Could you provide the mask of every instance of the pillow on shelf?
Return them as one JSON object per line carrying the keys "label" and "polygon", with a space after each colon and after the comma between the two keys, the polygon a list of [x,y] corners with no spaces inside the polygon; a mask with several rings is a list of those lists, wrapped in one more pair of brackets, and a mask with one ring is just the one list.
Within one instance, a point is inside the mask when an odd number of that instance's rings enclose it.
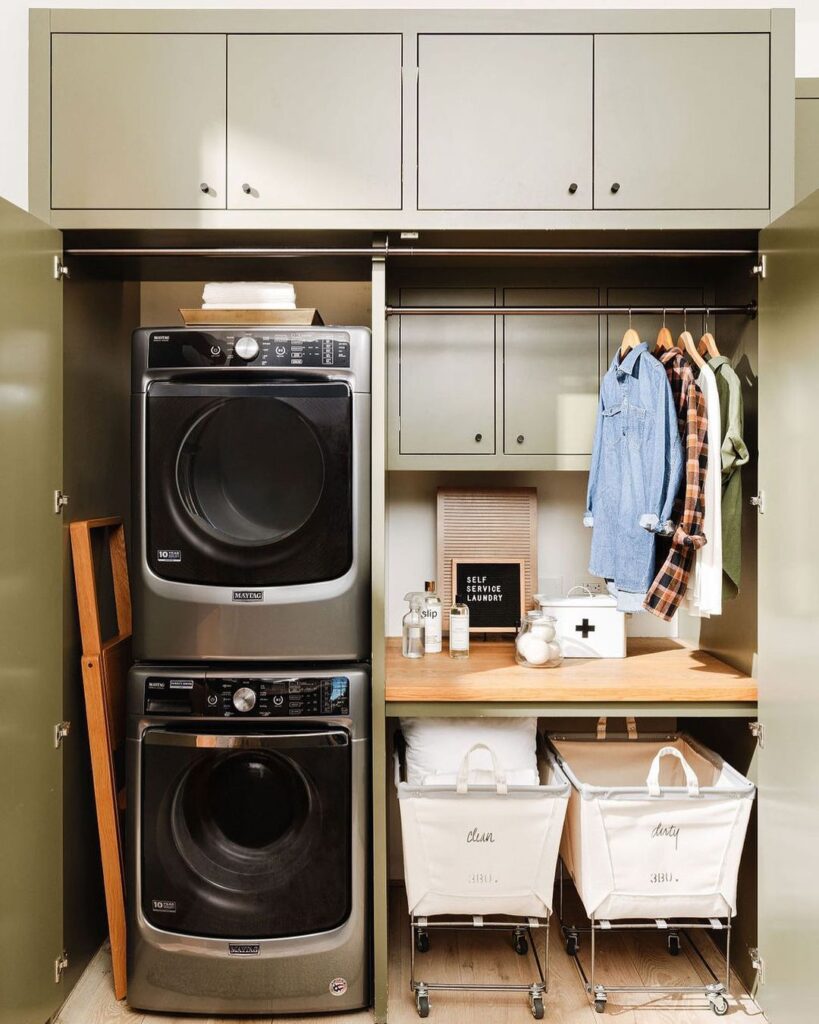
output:
{"label": "pillow on shelf", "polygon": [[[533,772],[537,776],[537,717],[511,718],[435,718],[401,719],[401,728],[406,746],[406,782],[411,785],[423,785],[430,775],[457,775],[465,754],[475,743],[485,743],[495,754],[500,768],[506,772]],[[492,762],[487,750],[476,750],[470,760],[470,771],[492,772]]]}

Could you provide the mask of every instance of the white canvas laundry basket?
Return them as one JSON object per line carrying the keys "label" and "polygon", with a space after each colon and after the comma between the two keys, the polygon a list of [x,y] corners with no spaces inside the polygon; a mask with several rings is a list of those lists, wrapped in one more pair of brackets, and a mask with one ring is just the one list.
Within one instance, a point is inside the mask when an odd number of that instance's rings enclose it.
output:
{"label": "white canvas laundry basket", "polygon": [[[411,785],[405,782],[400,737],[395,751],[395,779],[401,815],[405,879],[410,915],[423,916],[452,914],[548,917],[551,910],[558,852],[571,787],[550,751],[542,750],[539,762],[540,785],[509,785],[493,751],[482,743],[475,743],[464,756],[455,779],[442,783]],[[493,782],[476,784],[469,778],[484,777],[486,772],[470,773],[470,758],[478,750],[490,754]]]}
{"label": "white canvas laundry basket", "polygon": [[631,739],[549,738],[557,760],[573,787],[560,852],[589,916],[599,920],[730,917],[736,913],[737,874],[756,787],[717,755],[683,733],[667,737],[637,737]]}

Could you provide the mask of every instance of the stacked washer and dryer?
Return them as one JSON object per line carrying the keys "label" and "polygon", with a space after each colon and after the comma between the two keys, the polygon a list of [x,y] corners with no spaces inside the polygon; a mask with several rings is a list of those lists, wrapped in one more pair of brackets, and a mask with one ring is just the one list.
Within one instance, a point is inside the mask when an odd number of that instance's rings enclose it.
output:
{"label": "stacked washer and dryer", "polygon": [[369,1005],[369,888],[370,426],[370,334],[363,328],[172,329],[138,329],[133,338],[133,490],[134,666],[127,685],[129,1002],[138,1008],[186,1013],[302,1013],[352,1009]]}

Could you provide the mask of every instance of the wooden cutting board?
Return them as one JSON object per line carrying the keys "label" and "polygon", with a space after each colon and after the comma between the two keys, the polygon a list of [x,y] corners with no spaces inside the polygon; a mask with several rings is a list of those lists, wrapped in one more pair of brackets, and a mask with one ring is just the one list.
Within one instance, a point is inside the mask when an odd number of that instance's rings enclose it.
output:
{"label": "wooden cutting board", "polygon": [[313,308],[273,310],[253,309],[218,309],[180,308],[179,311],[186,326],[323,326],[324,322],[318,310]]}

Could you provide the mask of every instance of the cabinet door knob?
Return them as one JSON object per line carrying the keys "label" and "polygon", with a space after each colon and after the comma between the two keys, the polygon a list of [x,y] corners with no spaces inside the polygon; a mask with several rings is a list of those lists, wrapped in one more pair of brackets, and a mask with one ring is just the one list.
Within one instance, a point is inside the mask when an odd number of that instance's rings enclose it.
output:
{"label": "cabinet door knob", "polygon": [[620,189],[620,183],[618,182],[613,182],[610,189],[611,193],[616,194]]}
{"label": "cabinet door knob", "polygon": [[210,194],[210,185],[206,182],[200,182],[200,188],[201,192],[205,194]]}
{"label": "cabinet door knob", "polygon": [[523,434],[519,434],[516,439],[518,444],[523,444],[525,439],[524,435]]}
{"label": "cabinet door knob", "polygon": [[475,441],[479,444],[482,440],[482,434],[480,433],[476,433],[475,436]]}
{"label": "cabinet door knob", "polygon": [[253,191],[251,185],[248,183],[243,183],[241,187],[243,192],[249,196]]}
{"label": "cabinet door knob", "polygon": [[568,188],[568,192],[573,195],[577,192],[578,188],[578,183],[572,182]]}

